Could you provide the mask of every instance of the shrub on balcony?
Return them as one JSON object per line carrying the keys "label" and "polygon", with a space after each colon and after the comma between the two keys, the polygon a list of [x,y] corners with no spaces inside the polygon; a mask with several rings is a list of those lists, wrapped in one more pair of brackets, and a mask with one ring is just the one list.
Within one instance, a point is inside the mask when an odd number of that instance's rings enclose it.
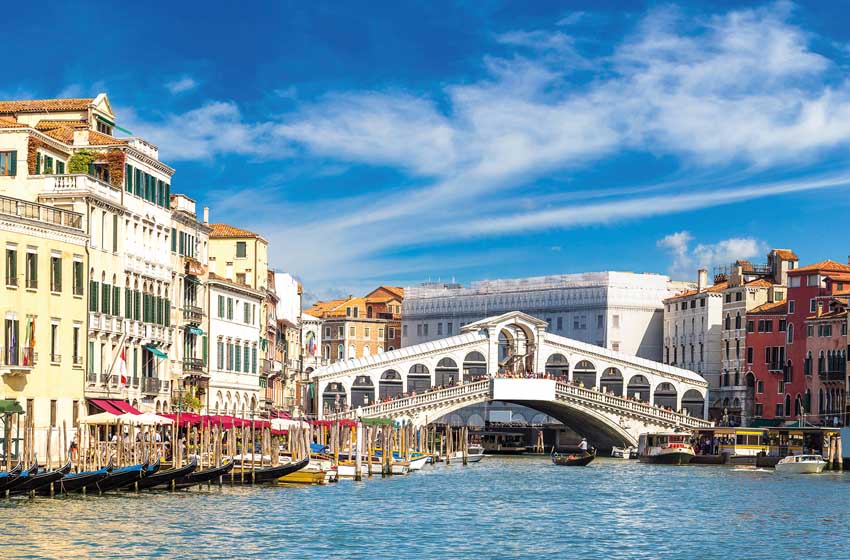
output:
{"label": "shrub on balcony", "polygon": [[89,173],[90,166],[91,166],[95,159],[95,153],[90,150],[82,149],[71,155],[68,161],[68,172],[71,174],[85,174]]}

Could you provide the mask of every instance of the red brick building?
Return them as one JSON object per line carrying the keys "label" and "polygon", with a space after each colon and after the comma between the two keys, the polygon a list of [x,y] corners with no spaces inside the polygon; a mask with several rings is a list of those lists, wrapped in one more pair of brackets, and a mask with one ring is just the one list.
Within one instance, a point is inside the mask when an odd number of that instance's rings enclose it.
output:
{"label": "red brick building", "polygon": [[[807,391],[807,400],[811,401],[810,409],[806,411],[808,421],[813,423],[834,424],[837,417],[843,423],[846,384],[847,304],[847,298],[818,298],[817,312],[806,319],[807,341],[806,363],[810,374],[811,383]],[[808,414],[817,414],[817,418],[809,419]]]}

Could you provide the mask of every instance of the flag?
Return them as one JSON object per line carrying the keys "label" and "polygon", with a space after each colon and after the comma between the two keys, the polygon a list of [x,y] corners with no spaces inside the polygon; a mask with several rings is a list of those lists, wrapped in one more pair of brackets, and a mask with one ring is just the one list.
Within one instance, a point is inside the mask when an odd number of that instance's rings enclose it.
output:
{"label": "flag", "polygon": [[33,338],[32,327],[33,327],[32,323],[33,319],[29,318],[26,323],[25,346],[22,353],[23,354],[22,359],[21,366],[31,366],[31,350],[29,350],[33,347],[29,344],[31,339]]}
{"label": "flag", "polygon": [[126,364],[125,352],[125,348],[122,344],[120,354],[116,362],[115,367],[117,371],[120,376],[120,384],[126,385],[128,381],[126,375],[127,371]]}

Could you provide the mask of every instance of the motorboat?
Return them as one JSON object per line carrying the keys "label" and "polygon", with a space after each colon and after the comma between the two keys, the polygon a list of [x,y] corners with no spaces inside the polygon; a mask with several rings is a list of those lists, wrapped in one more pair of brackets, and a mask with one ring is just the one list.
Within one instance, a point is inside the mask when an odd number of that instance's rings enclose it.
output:
{"label": "motorboat", "polygon": [[821,455],[790,455],[785,457],[776,464],[775,469],[775,473],[790,474],[814,474],[821,473],[825,468],[827,463]]}
{"label": "motorboat", "polygon": [[674,433],[641,434],[639,440],[639,461],[647,463],[681,465],[689,464],[695,457],[694,449],[689,445],[689,434]]}
{"label": "motorboat", "polygon": [[638,459],[638,450],[635,448],[630,446],[628,447],[621,447],[613,446],[611,452],[611,457],[623,459]]}

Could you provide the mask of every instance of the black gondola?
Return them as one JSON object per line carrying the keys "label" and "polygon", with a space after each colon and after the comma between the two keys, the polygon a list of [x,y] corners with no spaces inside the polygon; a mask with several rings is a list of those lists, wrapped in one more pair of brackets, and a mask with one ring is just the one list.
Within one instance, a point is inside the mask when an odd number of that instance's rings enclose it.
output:
{"label": "black gondola", "polygon": [[140,480],[145,476],[148,466],[148,462],[113,470],[107,477],[98,481],[95,485],[98,491],[104,492],[129,486]]}
{"label": "black gondola", "polygon": [[230,462],[214,468],[193,472],[187,475],[181,477],[174,480],[173,485],[169,483],[168,487],[172,487],[175,489],[185,489],[197,485],[213,481],[224,476],[233,469],[234,464],[231,460]]}
{"label": "black gondola", "polygon": [[243,480],[241,473],[231,472],[231,478],[232,482],[242,482],[248,484],[258,484],[275,482],[278,478],[282,477],[306,467],[309,463],[309,455],[298,462],[285,464],[278,466],[254,468],[253,472],[246,466]]}
{"label": "black gondola", "polygon": [[580,454],[568,454],[552,453],[551,457],[554,464],[561,466],[586,466],[595,459],[596,455],[595,449],[591,452],[585,451]]}
{"label": "black gondola", "polygon": [[29,492],[38,490],[40,488],[48,488],[53,483],[59,480],[70,472],[72,464],[70,458],[63,466],[56,470],[39,472],[31,476],[24,482],[16,486],[8,492],[12,495],[17,494],[25,494]]}
{"label": "black gondola", "polygon": [[198,462],[195,456],[190,463],[182,467],[169,469],[152,474],[149,474],[139,482],[138,486],[139,490],[152,488],[159,486],[168,487],[172,481],[190,474],[196,470]]}
{"label": "black gondola", "polygon": [[[97,490],[96,484],[107,477],[112,467],[108,466],[97,470],[68,474],[54,484],[54,493],[68,493],[85,490]],[[49,493],[49,488],[42,488],[36,491],[41,494],[45,494]]]}
{"label": "black gondola", "polygon": [[20,472],[18,476],[6,485],[5,490],[11,493],[11,491],[21,485],[26,483],[38,474],[38,467],[37,463],[33,463],[29,468]]}
{"label": "black gondola", "polygon": [[158,456],[155,462],[148,465],[146,470],[145,477],[150,476],[159,472],[161,465],[161,460],[159,456]]}
{"label": "black gondola", "polygon": [[0,472],[0,493],[4,493],[6,489],[20,474],[22,472],[23,466],[20,460],[13,468],[8,471]]}

